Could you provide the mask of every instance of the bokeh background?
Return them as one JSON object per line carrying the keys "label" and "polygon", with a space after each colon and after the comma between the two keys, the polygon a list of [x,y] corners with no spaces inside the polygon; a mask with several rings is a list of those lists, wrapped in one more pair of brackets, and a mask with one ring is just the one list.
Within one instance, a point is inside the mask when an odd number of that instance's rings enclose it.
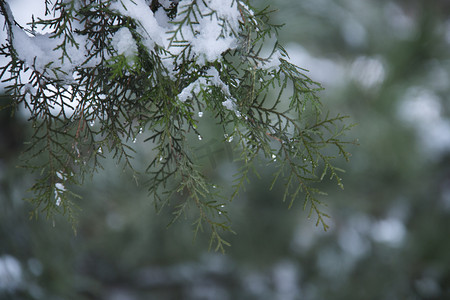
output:
{"label": "bokeh background", "polygon": [[[254,0],[256,9],[268,5],[277,10],[272,15],[273,23],[286,23],[279,34],[280,43],[284,44],[293,62],[309,70],[312,78],[322,83],[325,89],[321,94],[324,104],[331,112],[350,115],[350,122],[359,124],[347,135],[348,140],[358,139],[359,146],[351,146],[348,150],[353,154],[350,162],[337,161],[347,172],[343,174],[345,190],[341,190],[332,182],[324,182],[321,187],[330,194],[323,199],[328,205],[330,230],[325,232],[306,216],[300,200],[290,209],[282,202],[278,188],[268,193],[266,188],[273,172],[270,166],[258,166],[262,179],[253,179],[247,190],[229,206],[233,227],[237,234],[225,236],[232,244],[225,254],[208,251],[208,233],[201,234],[194,242],[191,221],[182,219],[167,229],[170,210],[157,214],[143,184],[138,184],[111,159],[104,162],[105,169],[77,190],[83,197],[76,237],[65,218],[30,220],[28,213],[32,207],[23,200],[34,178],[24,170],[16,167],[20,164],[18,155],[30,133],[24,117],[20,113],[12,117],[7,110],[0,111],[0,299],[97,299],[120,300],[151,299],[279,299],[283,300],[356,299],[450,299],[450,5],[449,0],[274,0],[270,1]],[[217,147],[210,168],[217,180],[228,183],[234,170],[231,151]],[[148,146],[138,141],[137,161],[149,162]],[[27,1],[10,1],[15,12],[26,11]]]}

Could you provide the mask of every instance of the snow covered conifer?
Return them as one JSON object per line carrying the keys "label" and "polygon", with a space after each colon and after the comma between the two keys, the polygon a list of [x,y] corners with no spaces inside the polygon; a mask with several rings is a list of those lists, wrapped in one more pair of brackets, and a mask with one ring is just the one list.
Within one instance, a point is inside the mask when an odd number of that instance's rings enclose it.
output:
{"label": "snow covered conifer", "polygon": [[292,202],[297,198],[303,198],[304,206],[317,217],[317,223],[327,228],[317,195],[321,193],[313,184],[328,175],[342,185],[337,169],[332,163],[330,146],[336,148],[336,153],[348,158],[341,135],[349,128],[340,115],[333,117],[323,112],[317,93],[322,87],[305,75],[304,70],[290,63],[287,52],[276,42],[272,44],[279,26],[269,24],[268,9],[256,11],[247,0],[45,0],[46,18],[30,21],[27,29],[17,24],[7,2],[2,0],[0,6],[8,36],[7,42],[1,47],[0,52],[9,61],[0,68],[1,79],[8,83],[6,90],[14,99],[13,106],[27,108],[34,133],[22,159],[37,174],[30,201],[36,205],[35,214],[41,210],[49,217],[58,212],[66,213],[72,220],[76,196],[71,190],[71,186],[82,184],[85,177],[98,170],[105,153],[110,152],[124,167],[133,169],[134,142],[140,134],[154,151],[146,170],[150,196],[159,208],[175,197],[174,221],[191,203],[196,209],[195,231],[207,226],[211,233],[211,244],[219,251],[227,244],[220,232],[230,230],[229,220],[220,191],[203,173],[187,136],[194,134],[202,140],[202,126],[200,119],[204,113],[210,114],[223,129],[223,143],[232,142],[239,168],[233,187],[232,199],[242,189],[255,160],[271,161],[278,166],[273,182],[283,180],[285,184],[284,200]]}

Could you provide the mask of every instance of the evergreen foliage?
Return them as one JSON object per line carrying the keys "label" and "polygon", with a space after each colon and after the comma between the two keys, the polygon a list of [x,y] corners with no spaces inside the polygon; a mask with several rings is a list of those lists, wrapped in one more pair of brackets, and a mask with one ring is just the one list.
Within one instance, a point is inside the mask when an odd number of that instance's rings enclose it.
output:
{"label": "evergreen foliage", "polygon": [[[34,132],[23,156],[24,164],[37,174],[30,200],[36,206],[33,215],[43,212],[49,219],[56,213],[64,213],[75,223],[76,197],[71,188],[82,183],[99,169],[107,151],[126,168],[138,173],[133,166],[134,143],[140,135],[145,136],[145,142],[155,151],[145,170],[150,198],[154,199],[157,210],[169,204],[174,208],[173,222],[191,207],[195,208],[195,233],[206,227],[211,233],[211,247],[222,251],[228,242],[223,239],[222,232],[231,230],[223,191],[205,175],[201,162],[193,150],[192,136],[202,139],[201,116],[209,113],[223,130],[222,143],[230,143],[237,156],[238,172],[235,177],[231,199],[235,198],[247,183],[254,163],[258,161],[274,163],[277,167],[272,186],[281,179],[285,186],[283,200],[292,204],[296,198],[302,198],[306,209],[317,218],[317,225],[328,227],[319,197],[322,193],[315,184],[328,176],[342,186],[338,168],[332,162],[337,154],[349,159],[342,136],[350,127],[342,115],[332,116],[324,111],[318,96],[321,86],[308,77],[305,70],[291,63],[285,49],[276,42],[266,55],[267,47],[275,38],[280,26],[269,23],[269,8],[257,11],[246,1],[179,1],[45,0],[47,18],[34,20],[25,29],[16,23],[6,1],[0,1],[1,14],[5,17],[8,42],[0,48],[0,54],[9,59],[8,63],[0,68],[1,79],[8,83],[7,91],[13,98],[14,109],[23,106],[28,110]],[[42,46],[45,42],[51,53],[28,55],[23,48],[27,42]],[[151,26],[152,14],[167,22],[161,26],[167,31],[157,33]],[[212,41],[210,34],[218,25],[220,30]],[[145,4],[148,10],[135,11]],[[140,18],[146,11],[148,19]]]}

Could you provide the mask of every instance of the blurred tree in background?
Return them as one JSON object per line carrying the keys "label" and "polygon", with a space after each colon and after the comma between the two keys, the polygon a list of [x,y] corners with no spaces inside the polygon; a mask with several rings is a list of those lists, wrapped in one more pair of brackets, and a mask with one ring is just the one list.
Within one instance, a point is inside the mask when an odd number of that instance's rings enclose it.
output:
{"label": "blurred tree in background", "polygon": [[[352,133],[360,140],[344,175],[345,191],[338,191],[330,182],[327,211],[331,216],[330,230],[325,233],[303,218],[297,202],[290,211],[279,199],[282,186],[277,186],[269,193],[266,188],[274,171],[270,166],[256,166],[263,179],[254,180],[239,200],[230,204],[233,226],[238,235],[229,237],[233,245],[225,255],[203,252],[202,242],[192,243],[192,231],[182,220],[167,229],[163,217],[157,216],[146,198],[146,192],[136,187],[128,175],[117,171],[114,165],[109,166],[79,193],[83,195],[79,234],[73,237],[70,227],[57,220],[54,228],[43,220],[29,221],[25,213],[31,208],[22,201],[30,177],[15,168],[24,130],[20,117],[11,118],[6,111],[1,114],[0,209],[0,298],[9,299],[370,299],[450,299],[450,171],[450,126],[448,98],[450,94],[450,6],[447,1],[403,1],[399,0],[369,1],[344,0],[286,1],[276,0],[269,3],[279,9],[273,16],[273,23],[288,23],[280,32],[280,41],[284,43],[293,62],[310,70],[311,78],[322,83],[325,88],[320,97],[334,110],[350,113],[353,121],[359,124]],[[226,182],[234,171],[230,151],[212,144],[211,174]],[[256,7],[263,7],[268,1],[254,2]],[[131,198],[137,204],[128,205]]]}

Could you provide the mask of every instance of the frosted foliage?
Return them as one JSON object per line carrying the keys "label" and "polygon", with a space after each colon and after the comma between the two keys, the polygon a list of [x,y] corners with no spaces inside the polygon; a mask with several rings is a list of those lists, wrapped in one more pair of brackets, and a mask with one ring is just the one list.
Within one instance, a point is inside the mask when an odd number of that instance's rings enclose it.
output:
{"label": "frosted foliage", "polygon": [[211,0],[207,1],[209,7],[217,13],[219,17],[224,19],[228,21],[233,30],[238,30],[239,25],[239,21],[241,17],[239,11],[237,7],[237,1],[231,0]]}
{"label": "frosted foliage", "polygon": [[[182,26],[178,40],[182,40],[191,47],[191,56],[196,59],[199,65],[218,60],[224,52],[237,46],[237,38],[239,31],[240,14],[237,1],[227,0],[196,1],[198,12],[195,17],[198,22],[192,20],[192,26]],[[64,34],[57,37],[46,34],[39,34],[31,36],[17,26],[13,26],[14,47],[17,51],[18,57],[41,73],[48,67],[57,72],[49,75],[68,81],[73,80],[72,75],[76,67],[92,67],[101,63],[98,58],[88,60],[87,43],[86,37],[74,33],[75,44],[66,43],[65,47],[67,55],[62,52],[64,41]],[[156,44],[165,49],[167,54],[164,60],[165,66],[174,66],[173,57],[169,54],[178,55],[182,49],[170,44],[169,40],[177,28],[177,24],[171,23],[164,9],[170,8],[171,1],[160,1],[161,6],[154,14],[145,0],[121,0],[111,2],[110,9],[135,20],[137,24],[136,33],[140,35],[142,44],[149,53],[154,53]],[[118,53],[130,58],[137,54],[137,45],[128,28],[123,27],[113,36],[112,45]],[[173,21],[184,19],[183,7],[193,5],[193,1],[180,1],[178,10],[178,14]],[[83,24],[79,24],[73,19],[72,26],[79,29],[83,29]],[[172,68],[167,68],[170,73]]]}
{"label": "frosted foliage", "polygon": [[[59,79],[72,80],[72,74],[75,67],[83,64],[87,57],[87,52],[85,49],[86,39],[82,36],[74,34],[74,37],[77,43],[76,45],[67,44],[66,47],[67,56],[64,56],[61,48],[57,49],[57,47],[63,43],[63,38],[52,37],[51,34],[38,34],[33,37],[29,36],[22,30],[19,27],[15,26],[12,28],[14,37],[13,44],[18,56],[30,66],[34,66],[37,71],[43,72],[46,67],[49,66],[54,70],[58,70],[57,72]],[[99,63],[94,59],[92,59],[87,66],[91,66]]]}
{"label": "frosted foliage", "polygon": [[[205,59],[208,61],[213,61],[217,59],[219,55],[229,48],[230,48],[235,39],[229,37],[225,38],[219,38],[221,33],[222,29],[218,23],[212,20],[204,20],[200,24],[204,29],[194,38],[191,37],[191,43],[195,52],[198,53],[203,54]],[[209,45],[215,45],[212,47]]]}
{"label": "frosted foliage", "polygon": [[212,84],[216,86],[221,88],[224,94],[228,96],[230,95],[230,92],[228,86],[225,84],[223,82],[220,78],[218,71],[214,68],[210,68],[207,72],[207,75],[210,76],[209,80],[210,80]]}
{"label": "frosted foliage", "polygon": [[237,110],[237,106],[235,100],[231,95],[228,87],[220,78],[219,72],[215,68],[211,67],[206,72],[205,77],[201,77],[192,83],[182,90],[178,97],[181,102],[184,102],[193,96],[198,96],[202,92],[208,92],[208,86],[212,86],[219,87],[224,95],[228,98],[224,101],[221,104],[229,110],[234,111],[239,118],[241,114]]}
{"label": "frosted foliage", "polygon": [[[239,24],[240,16],[236,1],[226,0],[212,0],[204,2],[200,1],[197,3],[201,16],[198,20],[198,24],[192,24],[192,26],[184,26],[181,33],[184,40],[190,44],[193,51],[193,55],[199,59],[199,63],[203,64],[207,61],[214,61],[218,59],[223,52],[236,46],[236,33],[239,28]],[[175,29],[174,25],[170,25],[169,20],[161,7],[154,15],[144,0],[122,0],[111,5],[111,9],[116,10],[122,14],[137,20],[140,26],[136,29],[144,39],[144,44],[150,52],[153,50],[155,43],[176,54],[180,50],[169,46],[168,40],[170,36],[169,32]],[[183,6],[190,5],[189,1],[181,1],[179,11],[183,12]],[[162,1],[162,7],[166,8],[170,7],[170,1]],[[182,13],[175,18],[176,21],[184,17]]]}
{"label": "frosted foliage", "polygon": [[[211,245],[217,252],[230,244],[220,236],[222,231],[231,231],[227,212],[220,202],[225,192],[233,200],[246,186],[253,161],[265,158],[279,170],[271,185],[283,179],[286,187],[282,197],[292,204],[301,191],[305,196],[304,202],[325,230],[329,227],[324,220],[328,216],[319,209],[320,201],[315,197],[321,193],[309,185],[310,179],[321,178],[328,174],[342,186],[338,169],[331,164],[332,156],[322,155],[320,148],[330,145],[347,159],[349,154],[343,150],[346,143],[338,139],[349,127],[343,126],[335,131],[328,129],[345,118],[339,115],[333,118],[321,115],[319,97],[315,94],[321,86],[303,73],[302,69],[290,63],[283,47],[276,42],[267,58],[265,43],[276,40],[277,25],[268,24],[270,11],[265,9],[254,15],[240,0],[120,0],[96,1],[61,0],[47,5],[47,19],[29,23],[26,28],[17,25],[6,1],[1,1],[0,12],[6,19],[7,42],[1,47],[2,55],[13,62],[0,67],[10,83],[5,89],[14,96],[10,106],[25,105],[34,133],[31,137],[24,160],[32,171],[42,170],[32,187],[33,216],[44,210],[49,218],[58,213],[67,214],[71,222],[76,221],[73,187],[82,185],[86,177],[102,168],[102,158],[110,157],[136,175],[142,166],[135,167],[133,154],[143,142],[150,143],[152,152],[144,172],[148,177],[148,194],[159,208],[183,191],[182,203],[195,203],[198,209],[195,233],[205,224],[211,232]],[[233,143],[228,148],[239,153],[238,168],[231,166],[237,180],[223,182],[234,192],[216,188],[205,172],[202,160],[195,155],[195,145],[211,141],[209,135],[202,135],[199,117],[208,116],[208,122],[214,120],[227,134],[218,142]],[[185,213],[186,205],[175,205],[172,223]],[[292,89],[289,98],[284,99],[284,89]],[[195,142],[187,137],[193,133],[197,136]],[[311,144],[307,154],[301,149]],[[316,118],[309,117],[309,107]],[[274,99],[273,89],[280,95]],[[330,132],[323,135],[320,128]]]}
{"label": "frosted foliage", "polygon": [[159,45],[163,46],[164,37],[166,30],[159,25],[153,13],[150,9],[150,7],[146,4],[144,0],[122,0],[111,4],[110,8],[119,12],[123,15],[130,17],[138,21],[139,25],[137,29],[138,33],[144,38],[144,44],[150,52],[153,51],[155,43]]}
{"label": "frosted foliage", "polygon": [[227,100],[222,102],[222,105],[226,107],[229,110],[234,110],[232,111],[236,110],[236,106],[235,101],[231,98],[227,99]]}
{"label": "frosted foliage", "polygon": [[202,87],[206,86],[207,82],[205,78],[199,78],[188,86],[182,90],[182,91],[178,96],[178,97],[181,102],[185,102],[188,99],[192,97],[192,95],[198,95],[201,91]]}
{"label": "frosted foliage", "polygon": [[[204,2],[208,5],[206,7],[202,0],[198,2],[199,9],[203,17],[198,20],[198,24],[193,24],[192,28],[187,26],[183,29],[182,34],[185,40],[191,45],[194,52],[199,60],[199,64],[203,64],[207,61],[211,62],[217,60],[223,52],[236,47],[236,34],[239,28],[240,15],[237,5],[237,1],[227,0],[210,0]],[[189,1],[183,1],[179,4],[182,6]]]}

